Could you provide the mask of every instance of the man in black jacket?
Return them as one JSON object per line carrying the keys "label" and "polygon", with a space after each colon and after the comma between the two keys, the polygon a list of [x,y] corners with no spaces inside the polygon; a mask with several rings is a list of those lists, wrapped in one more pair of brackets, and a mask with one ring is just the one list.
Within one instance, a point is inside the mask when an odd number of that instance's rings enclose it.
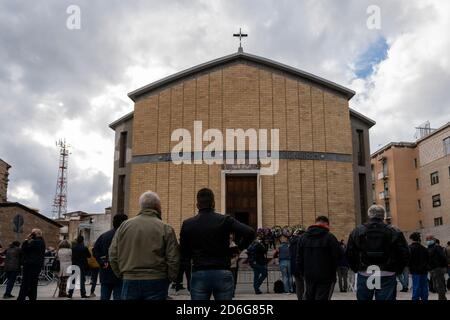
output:
{"label": "man in black jacket", "polygon": [[230,216],[216,213],[214,209],[215,205],[214,196],[213,192],[207,188],[203,188],[197,192],[197,207],[199,211],[197,215],[184,221],[180,233],[180,245],[181,249],[182,263],[189,264],[192,260],[191,297],[192,300],[209,300],[212,294],[216,300],[232,300],[234,285],[233,276],[230,270],[229,237],[232,233],[237,237],[242,237],[241,241],[238,245],[240,249],[244,248],[253,240],[255,233],[253,229]]}
{"label": "man in black jacket", "polygon": [[305,292],[304,296],[305,300],[330,300],[333,292],[336,280],[336,273],[339,260],[342,254],[339,243],[335,236],[329,230],[329,219],[324,216],[320,216],[315,219],[315,224],[309,227],[305,234],[301,237],[298,243],[298,248],[296,260],[297,262],[297,276],[303,277],[305,282]]}
{"label": "man in black jacket", "polygon": [[255,294],[262,294],[262,291],[259,289],[267,277],[268,273],[267,262],[267,253],[268,249],[259,236],[247,249],[247,252],[249,264],[253,270],[254,275],[253,284]]}
{"label": "man in black jacket", "polygon": [[23,267],[22,282],[17,300],[24,301],[27,297],[31,300],[37,300],[37,290],[39,275],[44,263],[44,257],[46,246],[40,229],[34,229],[23,243],[22,248]]}
{"label": "man in black jacket", "polygon": [[122,289],[122,283],[121,279],[116,277],[109,264],[108,253],[111,243],[116,231],[124,221],[128,220],[128,216],[124,214],[116,214],[113,218],[113,229],[110,230],[102,234],[95,242],[93,250],[93,254],[100,266],[101,300],[110,300],[112,294],[114,300],[120,300]]}
{"label": "man in black jacket", "polygon": [[[91,255],[88,249],[84,244],[84,237],[80,235],[77,238],[75,246],[72,249],[72,264],[79,267],[80,271],[80,292],[82,298],[88,298],[86,294],[85,283],[85,279],[86,271],[88,268],[88,261],[87,259],[91,257]],[[72,285],[68,292],[68,297],[72,299],[75,284],[73,282]]]}
{"label": "man in black jacket", "polygon": [[447,300],[446,295],[445,274],[447,270],[447,260],[445,255],[444,250],[441,246],[437,244],[437,240],[432,234],[426,237],[429,255],[430,276],[435,291],[438,293],[438,300]]}
{"label": "man in black jacket", "polygon": [[415,232],[410,235],[410,239],[414,242],[409,246],[410,252],[409,270],[412,277],[412,300],[428,300],[428,276],[429,257],[428,250],[421,243],[421,236],[419,232]]}
{"label": "man in black jacket", "polygon": [[377,205],[372,205],[368,210],[368,214],[369,222],[354,229],[350,235],[347,245],[347,258],[351,268],[356,273],[358,273],[357,282],[357,300],[372,300],[375,295],[375,300],[395,300],[396,296],[396,287],[397,285],[396,274],[401,274],[408,263],[410,254],[407,242],[402,232],[393,226],[384,223],[385,213],[384,207]]}

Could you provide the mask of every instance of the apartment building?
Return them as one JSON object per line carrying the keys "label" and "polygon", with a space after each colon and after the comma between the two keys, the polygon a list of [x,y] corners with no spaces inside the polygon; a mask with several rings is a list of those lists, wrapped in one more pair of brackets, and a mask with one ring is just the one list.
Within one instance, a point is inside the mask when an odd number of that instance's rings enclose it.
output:
{"label": "apartment building", "polygon": [[373,202],[385,206],[388,217],[392,223],[408,233],[418,230],[424,234],[435,234],[443,242],[450,241],[450,122],[436,130],[432,130],[426,135],[414,142],[392,142],[372,154],[371,158]]}

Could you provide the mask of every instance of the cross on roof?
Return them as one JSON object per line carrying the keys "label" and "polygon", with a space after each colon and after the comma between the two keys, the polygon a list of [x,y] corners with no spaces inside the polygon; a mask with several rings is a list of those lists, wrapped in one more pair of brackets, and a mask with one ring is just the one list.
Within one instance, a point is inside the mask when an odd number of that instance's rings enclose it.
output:
{"label": "cross on roof", "polygon": [[242,49],[241,41],[242,37],[246,37],[249,35],[247,34],[243,34],[241,30],[241,27],[239,30],[239,33],[235,33],[234,32],[233,37],[239,37],[239,45],[238,52],[243,52],[243,47]]}

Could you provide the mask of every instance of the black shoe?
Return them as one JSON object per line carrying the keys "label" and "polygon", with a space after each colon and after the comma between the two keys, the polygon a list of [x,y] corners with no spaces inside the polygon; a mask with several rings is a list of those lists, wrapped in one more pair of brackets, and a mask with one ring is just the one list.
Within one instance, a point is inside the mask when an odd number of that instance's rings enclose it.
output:
{"label": "black shoe", "polygon": [[404,289],[400,290],[400,292],[408,292],[408,288],[402,288]]}
{"label": "black shoe", "polygon": [[16,297],[10,294],[5,294],[3,297],[3,299],[7,299],[14,298]]}
{"label": "black shoe", "polygon": [[82,299],[85,299],[90,298],[86,295],[81,296]]}
{"label": "black shoe", "polygon": [[258,289],[256,291],[255,289],[255,294],[260,295],[258,294],[262,294],[262,291]]}

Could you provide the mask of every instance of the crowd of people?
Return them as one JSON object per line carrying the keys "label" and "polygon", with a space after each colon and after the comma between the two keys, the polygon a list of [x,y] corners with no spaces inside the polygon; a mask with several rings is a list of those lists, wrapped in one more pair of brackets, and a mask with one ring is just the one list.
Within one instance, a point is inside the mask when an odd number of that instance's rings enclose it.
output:
{"label": "crowd of people", "polygon": [[[4,270],[6,277],[6,287],[3,299],[15,298],[12,293],[17,277],[21,275],[18,300],[36,300],[39,278],[42,272],[45,257],[53,257],[52,272],[56,273],[58,281],[58,297],[72,298],[77,283],[79,282],[81,298],[87,298],[94,297],[99,275],[101,286],[101,299],[108,300],[113,296],[118,301],[121,297],[122,281],[114,275],[108,261],[108,250],[115,232],[122,222],[126,220],[127,216],[123,214],[119,214],[113,217],[113,229],[101,235],[95,243],[94,247],[86,247],[83,236],[78,236],[72,244],[67,239],[60,242],[57,249],[50,248],[46,249],[45,243],[40,229],[33,229],[31,233],[23,243],[15,241],[3,252],[4,258]],[[78,278],[74,277],[69,281],[69,277],[75,272],[73,267],[77,267],[79,271]],[[86,290],[86,275],[90,278],[89,296]]]}
{"label": "crowd of people", "polygon": [[[58,282],[59,297],[73,297],[76,279],[68,280],[76,268],[79,272],[80,293],[82,298],[94,297],[98,274],[100,278],[102,300],[141,300],[145,299],[164,300],[168,298],[170,283],[175,291],[182,290],[184,276],[192,300],[230,300],[235,296],[239,267],[239,257],[243,251],[247,253],[247,261],[253,272],[253,287],[255,294],[262,294],[261,287],[268,275],[268,250],[274,248],[273,257],[277,258],[282,278],[276,291],[288,294],[296,293],[298,300],[330,300],[337,281],[341,292],[349,290],[349,268],[356,274],[356,299],[361,300],[395,300],[397,296],[397,278],[403,286],[401,291],[408,292],[410,275],[412,279],[412,300],[427,300],[429,291],[437,292],[439,300],[446,300],[446,292],[450,279],[446,285],[445,274],[450,272],[450,242],[445,249],[440,246],[438,239],[431,235],[426,235],[426,247],[422,245],[420,232],[411,233],[409,246],[402,231],[385,221],[385,209],[375,204],[368,209],[368,222],[355,228],[349,236],[348,241],[338,241],[331,231],[330,220],[325,216],[317,217],[314,224],[305,230],[298,229],[291,234],[283,234],[278,244],[265,242],[264,236],[229,215],[224,215],[215,211],[214,193],[206,187],[197,192],[198,214],[183,221],[178,242],[174,229],[163,221],[160,197],[150,190],[139,197],[140,213],[129,220],[125,214],[116,214],[113,219],[113,228],[100,236],[91,249],[85,246],[83,237],[79,235],[74,244],[64,239],[59,245],[55,253],[59,265]],[[17,276],[23,272],[18,300],[36,300],[38,279],[46,252],[45,242],[39,229],[34,229],[23,243],[13,242],[5,253],[5,271],[8,278],[4,298],[13,298],[12,291]],[[91,282],[90,295],[86,291],[86,276],[90,276]]]}

